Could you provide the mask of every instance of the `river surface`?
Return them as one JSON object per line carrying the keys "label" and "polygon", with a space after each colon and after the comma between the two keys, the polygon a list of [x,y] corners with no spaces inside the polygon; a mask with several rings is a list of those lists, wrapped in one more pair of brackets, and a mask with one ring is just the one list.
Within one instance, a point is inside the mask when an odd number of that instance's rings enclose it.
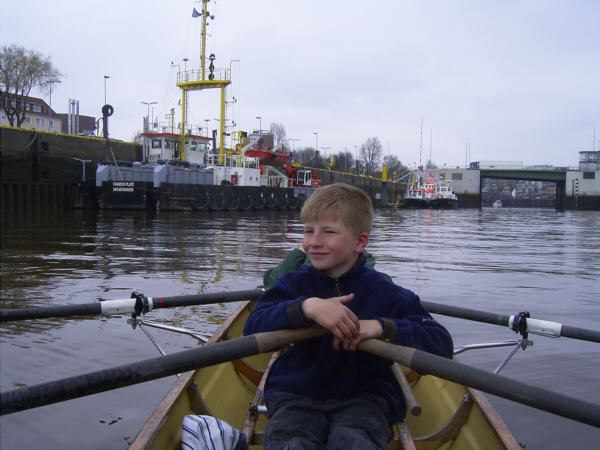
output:
{"label": "river surface", "polygon": [[[14,308],[85,303],[129,297],[134,289],[154,297],[252,289],[262,284],[262,272],[274,266],[302,240],[302,226],[297,212],[200,213],[62,211],[2,214],[1,285],[1,308]],[[422,210],[378,210],[368,249],[376,256],[378,269],[392,276],[396,282],[418,293],[423,300],[506,314],[530,311],[533,317],[585,328],[600,330],[600,213],[587,211],[560,212],[550,209],[483,208],[448,211]],[[140,329],[132,330],[125,316],[15,322],[0,325],[0,386],[1,392],[159,356],[157,351]],[[3,450],[33,448],[125,449],[175,379],[171,377],[0,417],[0,446]],[[565,338],[555,339],[530,335],[535,345],[517,353],[501,373],[507,377],[600,404],[600,344]],[[487,396],[520,442],[529,449],[599,448],[600,430],[497,397]],[[212,305],[154,311],[144,317],[211,334],[235,305]],[[508,328],[441,316],[435,317],[450,330],[456,346],[516,338]],[[492,371],[510,350],[505,348],[467,352],[459,355],[461,361]],[[168,354],[197,345],[191,337],[151,331]]]}

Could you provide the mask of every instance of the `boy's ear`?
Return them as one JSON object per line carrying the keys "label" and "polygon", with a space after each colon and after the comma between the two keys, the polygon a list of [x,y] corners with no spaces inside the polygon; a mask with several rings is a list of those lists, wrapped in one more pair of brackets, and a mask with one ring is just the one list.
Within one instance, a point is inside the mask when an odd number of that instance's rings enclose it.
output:
{"label": "boy's ear", "polygon": [[355,252],[358,254],[362,253],[366,247],[368,243],[369,236],[367,233],[363,232],[362,234],[361,232],[357,238],[357,241],[355,249]]}

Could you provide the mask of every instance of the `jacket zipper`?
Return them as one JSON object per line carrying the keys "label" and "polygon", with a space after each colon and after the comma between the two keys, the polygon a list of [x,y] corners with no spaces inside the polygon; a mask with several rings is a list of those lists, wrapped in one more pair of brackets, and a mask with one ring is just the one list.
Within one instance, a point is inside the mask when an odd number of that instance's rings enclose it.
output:
{"label": "jacket zipper", "polygon": [[340,296],[342,295],[340,286],[339,282],[339,278],[336,278],[335,281],[335,294],[336,296]]}

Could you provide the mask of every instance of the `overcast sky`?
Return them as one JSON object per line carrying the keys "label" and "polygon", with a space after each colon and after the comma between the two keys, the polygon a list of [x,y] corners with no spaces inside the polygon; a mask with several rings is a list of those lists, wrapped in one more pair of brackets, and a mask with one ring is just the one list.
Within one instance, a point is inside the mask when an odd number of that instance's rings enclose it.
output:
{"label": "overcast sky", "polygon": [[[210,24],[208,51],[216,54],[216,68],[232,67],[232,84],[228,94],[238,100],[227,112],[241,130],[267,129],[272,121],[283,124],[296,149],[317,145],[328,153],[354,149],[370,137],[378,137],[385,151],[396,155],[406,165],[432,158],[437,165],[464,166],[466,160],[522,161],[526,164],[578,165],[578,151],[600,148],[600,0],[417,1],[391,0],[354,1],[350,0],[212,0],[208,9],[216,17]],[[155,102],[150,113],[161,122],[180,99],[173,62],[183,68],[183,58],[188,58],[187,69],[199,67],[201,19],[192,18],[192,8],[201,9],[201,1],[105,0],[101,2],[66,0],[4,0],[0,22],[0,45],[17,44],[47,55],[64,77],[52,92],[52,108],[58,112],[68,112],[68,98],[80,100],[80,113],[99,117],[104,100],[105,74],[107,102],[116,108],[108,129],[113,138],[132,140],[149,108],[140,102]],[[219,115],[218,96],[206,91],[191,93],[191,123],[216,128]]]}

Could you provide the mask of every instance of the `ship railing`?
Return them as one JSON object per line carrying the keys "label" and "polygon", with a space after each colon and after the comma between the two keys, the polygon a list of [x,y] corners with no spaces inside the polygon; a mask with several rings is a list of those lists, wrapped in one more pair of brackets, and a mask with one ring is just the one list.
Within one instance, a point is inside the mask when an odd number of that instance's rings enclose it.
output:
{"label": "ship railing", "polygon": [[[177,83],[194,82],[198,81],[209,81],[211,73],[209,70],[205,69],[205,76],[204,80],[202,78],[202,73],[201,69],[196,69],[192,70],[189,70],[178,72],[177,77]],[[230,69],[217,69],[212,72],[213,80],[223,81],[227,81],[231,80]]]}
{"label": "ship railing", "polygon": [[207,164],[215,166],[235,167],[239,167],[258,168],[259,166],[258,159],[256,158],[247,157],[242,155],[226,155],[222,157],[218,154],[207,154]]}

